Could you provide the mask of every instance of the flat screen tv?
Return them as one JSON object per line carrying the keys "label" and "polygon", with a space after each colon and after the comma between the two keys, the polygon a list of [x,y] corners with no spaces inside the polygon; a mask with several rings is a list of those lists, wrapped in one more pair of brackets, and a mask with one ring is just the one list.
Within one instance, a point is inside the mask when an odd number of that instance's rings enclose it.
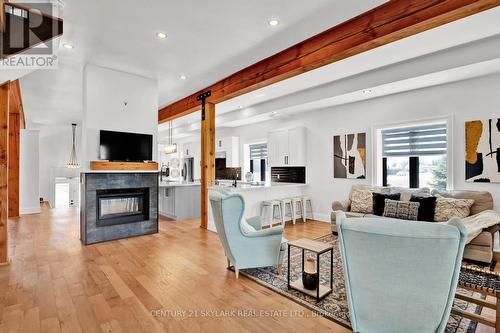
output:
{"label": "flat screen tv", "polygon": [[150,161],[153,159],[153,135],[100,130],[100,144],[99,157],[102,160],[137,162]]}

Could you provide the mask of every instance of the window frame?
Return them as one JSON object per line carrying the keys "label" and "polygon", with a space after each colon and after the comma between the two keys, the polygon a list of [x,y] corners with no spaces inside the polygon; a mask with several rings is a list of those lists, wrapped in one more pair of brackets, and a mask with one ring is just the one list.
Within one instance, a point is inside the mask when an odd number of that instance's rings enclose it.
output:
{"label": "window frame", "polygon": [[[243,176],[248,172],[251,172],[251,163],[250,146],[255,145],[265,144],[269,149],[269,144],[267,139],[258,139],[260,140],[255,140],[247,142],[242,145],[243,153],[243,166],[242,170]],[[264,177],[266,182],[270,180],[271,178],[269,163],[269,156],[268,154],[265,160]],[[261,174],[261,179],[254,179],[254,181],[261,181],[262,177]]]}
{"label": "window frame", "polygon": [[453,130],[453,115],[443,117],[419,119],[394,123],[376,124],[372,125],[372,148],[374,153],[375,159],[372,164],[372,170],[374,177],[372,177],[372,186],[380,186],[384,185],[384,175],[386,178],[383,158],[382,131],[389,129],[430,125],[441,123],[446,123],[447,131],[446,139],[447,159],[447,190],[453,190],[454,186],[453,169],[454,169],[453,160],[454,149]]}

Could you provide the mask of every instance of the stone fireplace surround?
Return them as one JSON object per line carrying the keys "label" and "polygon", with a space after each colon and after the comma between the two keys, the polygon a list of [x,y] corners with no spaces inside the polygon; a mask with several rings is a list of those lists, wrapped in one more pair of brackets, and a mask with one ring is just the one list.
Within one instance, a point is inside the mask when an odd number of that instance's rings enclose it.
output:
{"label": "stone fireplace surround", "polygon": [[[86,245],[106,241],[136,236],[158,233],[158,172],[94,172],[81,173],[80,239]],[[146,215],[150,219],[142,221],[126,222],[121,224],[105,225],[98,226],[98,191],[118,189],[148,189],[149,206],[149,210]]]}

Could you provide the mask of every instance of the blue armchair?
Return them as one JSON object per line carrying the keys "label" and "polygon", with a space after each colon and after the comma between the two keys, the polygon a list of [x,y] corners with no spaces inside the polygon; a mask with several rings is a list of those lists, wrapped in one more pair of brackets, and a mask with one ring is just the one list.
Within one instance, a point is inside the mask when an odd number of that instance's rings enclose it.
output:
{"label": "blue armchair", "polygon": [[461,219],[452,219],[446,224],[396,220],[381,218],[346,218],[345,213],[337,213],[337,223],[344,269],[347,296],[353,332],[373,333],[389,333],[393,332],[418,333],[443,332],[447,324],[456,290],[463,252],[467,237],[467,232]]}
{"label": "blue armchair", "polygon": [[238,194],[229,194],[222,191],[215,191],[211,190],[209,195],[214,221],[228,261],[228,266],[233,265],[238,279],[239,269],[273,266],[277,266],[279,272],[281,275],[282,267],[282,263],[287,247],[287,243],[283,236],[284,229],[281,226],[272,228],[262,229],[260,217],[251,218],[246,221],[242,218],[245,207],[244,198]]}

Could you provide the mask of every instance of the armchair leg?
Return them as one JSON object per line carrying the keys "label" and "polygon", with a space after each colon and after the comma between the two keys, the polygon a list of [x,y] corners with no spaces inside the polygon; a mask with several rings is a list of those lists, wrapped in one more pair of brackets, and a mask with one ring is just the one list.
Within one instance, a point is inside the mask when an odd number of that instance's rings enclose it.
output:
{"label": "armchair leg", "polygon": [[282,264],[278,264],[277,267],[278,275],[281,275],[283,270],[283,266]]}
{"label": "armchair leg", "polygon": [[239,269],[236,269],[235,267],[235,271],[236,279],[240,278],[239,277]]}
{"label": "armchair leg", "polygon": [[230,260],[227,258],[227,268],[230,268],[231,266]]}

